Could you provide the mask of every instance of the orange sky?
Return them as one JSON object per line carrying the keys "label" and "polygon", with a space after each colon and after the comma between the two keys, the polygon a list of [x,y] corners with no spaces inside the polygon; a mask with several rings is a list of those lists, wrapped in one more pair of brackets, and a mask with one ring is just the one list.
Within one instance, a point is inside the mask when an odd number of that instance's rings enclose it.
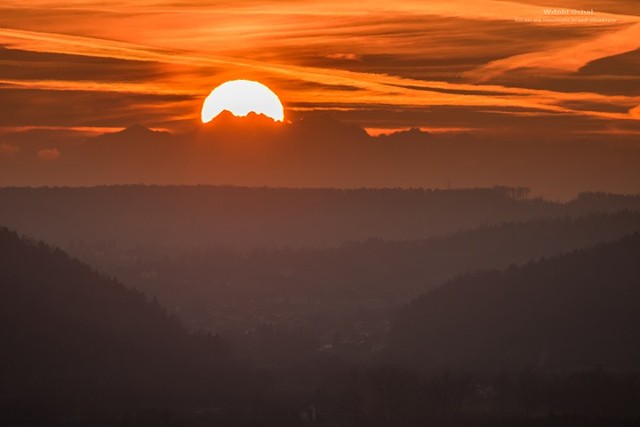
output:
{"label": "orange sky", "polygon": [[[640,7],[627,1],[576,1],[560,5],[554,2],[473,0],[451,1],[263,1],[223,2],[91,1],[4,1],[0,7],[0,46],[0,89],[10,92],[22,116],[3,118],[1,126],[123,127],[140,121],[151,127],[179,130],[195,122],[202,98],[216,85],[228,79],[243,78],[262,80],[281,96],[290,115],[311,109],[349,110],[344,116],[366,127],[391,129],[406,126],[438,128],[477,128],[472,111],[493,111],[506,118],[515,113],[532,115],[532,126],[538,126],[548,116],[579,118],[589,124],[586,131],[620,130],[639,133],[638,118],[628,112],[640,104],[637,73],[625,72],[625,61],[602,65],[600,73],[589,72],[588,64],[637,49],[640,41]],[[83,100],[88,111],[70,112],[69,117],[49,117],[42,107],[55,108],[64,102],[51,93],[71,91]],[[594,16],[545,16],[544,8],[554,7],[594,9]],[[430,109],[460,106],[463,123],[456,123],[456,114],[446,123],[429,116]],[[394,113],[384,121],[368,111],[382,109],[414,112],[414,123]],[[115,112],[99,95],[93,99],[82,94],[122,94]],[[637,67],[637,53],[626,60]],[[42,102],[36,98],[45,91]]]}
{"label": "orange sky", "polygon": [[[586,189],[640,191],[635,162],[640,155],[640,3],[623,0],[578,0],[562,3],[549,0],[461,0],[193,1],[109,1],[3,0],[0,11],[0,185],[68,185],[130,182],[135,175],[118,175],[116,170],[91,180],[74,168],[72,159],[90,164],[90,150],[76,153],[89,136],[118,131],[135,124],[170,132],[184,142],[199,128],[201,103],[213,88],[227,80],[246,79],[261,81],[276,91],[285,106],[285,120],[293,122],[323,111],[343,122],[364,128],[373,136],[414,129],[446,137],[439,141],[453,141],[444,154],[435,148],[385,148],[377,154],[367,148],[360,155],[363,169],[375,164],[387,171],[349,172],[345,163],[345,180],[325,180],[321,169],[308,176],[278,174],[276,163],[265,165],[262,175],[242,176],[225,175],[225,182],[258,185],[384,185],[437,186],[459,176],[460,185],[537,185],[549,194],[564,196]],[[184,182],[163,174],[167,166],[156,165],[155,175],[144,176],[144,182]],[[327,137],[317,135],[329,160],[351,150],[325,143]],[[193,182],[219,183],[220,176],[209,175],[206,159],[202,177],[192,177]],[[395,139],[374,138],[374,141],[403,141],[411,146],[413,135],[423,139],[426,135],[406,132]],[[427,178],[426,161],[414,156],[433,156],[437,151],[443,158],[428,158],[431,165],[441,171]],[[349,142],[351,129],[332,138]],[[297,164],[291,150],[292,171],[306,168]],[[388,156],[394,167],[383,165]],[[142,168],[131,163],[132,172]],[[367,166],[366,160],[381,157]]]}

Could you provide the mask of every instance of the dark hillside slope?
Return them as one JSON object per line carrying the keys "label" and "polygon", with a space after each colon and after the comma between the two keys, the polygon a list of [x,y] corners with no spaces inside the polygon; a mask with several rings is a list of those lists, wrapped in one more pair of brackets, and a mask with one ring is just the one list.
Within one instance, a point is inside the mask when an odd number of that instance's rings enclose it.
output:
{"label": "dark hillside slope", "polygon": [[520,369],[525,366],[564,370],[598,366],[636,371],[640,368],[640,235],[637,233],[613,243],[608,243],[503,271],[489,271],[460,277],[415,300],[399,312],[391,330],[390,349],[397,361],[425,369],[462,368],[474,370]]}
{"label": "dark hillside slope", "polygon": [[[226,368],[224,346],[215,339],[190,335],[156,303],[150,302],[139,292],[127,289],[115,281],[104,277],[57,249],[21,238],[12,232],[0,227],[0,340],[2,347],[0,354],[0,409],[36,400],[57,408],[72,407],[134,408],[146,405],[163,405],[169,402],[175,406],[194,403],[199,399],[217,399],[223,387],[221,374]],[[208,390],[208,384],[216,385]]]}

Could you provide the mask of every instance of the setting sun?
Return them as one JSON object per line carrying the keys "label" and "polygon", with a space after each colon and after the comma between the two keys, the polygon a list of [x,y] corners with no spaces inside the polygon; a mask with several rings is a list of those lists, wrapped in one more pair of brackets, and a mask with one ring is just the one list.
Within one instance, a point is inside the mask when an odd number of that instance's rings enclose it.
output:
{"label": "setting sun", "polygon": [[235,80],[226,82],[215,88],[204,101],[201,114],[201,119],[203,123],[207,123],[217,116],[223,111],[227,110],[236,116],[245,116],[252,112],[270,117],[275,121],[283,121],[284,117],[284,111],[283,106],[278,97],[271,89],[261,83],[247,80]]}

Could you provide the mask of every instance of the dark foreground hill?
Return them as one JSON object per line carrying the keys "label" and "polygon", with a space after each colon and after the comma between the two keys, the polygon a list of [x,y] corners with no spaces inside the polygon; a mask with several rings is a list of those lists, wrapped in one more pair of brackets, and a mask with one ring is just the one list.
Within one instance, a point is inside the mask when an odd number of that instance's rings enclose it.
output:
{"label": "dark foreground hill", "polygon": [[425,369],[462,368],[478,371],[494,371],[516,369],[531,366],[543,369],[566,370],[602,366],[616,370],[640,371],[640,253],[640,233],[618,241],[501,271],[490,271],[463,276],[415,300],[399,313],[390,333],[390,350],[398,362]]}
{"label": "dark foreground hill", "polygon": [[15,426],[293,426],[323,425],[404,427],[428,425],[451,426],[637,426],[638,378],[627,373],[615,376],[601,370],[542,377],[533,372],[496,378],[474,377],[454,371],[432,377],[394,366],[379,366],[372,360],[358,366],[332,357],[319,361],[299,359],[299,366],[264,370],[246,369],[246,365],[230,363],[224,346],[215,340],[187,335],[163,310],[136,292],[125,289],[116,282],[94,273],[86,266],[45,245],[21,239],[16,234],[0,228],[0,425]]}
{"label": "dark foreground hill", "polygon": [[99,409],[111,413],[148,408],[181,408],[199,405],[224,405],[235,392],[228,378],[236,372],[228,361],[226,347],[216,338],[190,335],[156,303],[147,301],[144,296],[94,272],[87,266],[44,244],[25,240],[6,229],[0,228],[0,392],[0,418],[4,425],[34,425],[59,420],[57,412],[76,417],[87,411]]}
{"label": "dark foreground hill", "polygon": [[140,245],[197,246],[228,245],[238,247],[281,246],[334,246],[346,241],[373,238],[392,240],[418,239],[508,221],[524,221],[532,218],[585,215],[591,212],[610,212],[626,209],[640,211],[640,196],[622,196],[599,194],[585,194],[568,203],[555,203],[537,199],[523,199],[525,189],[489,188],[451,190],[403,189],[302,189],[199,186],[116,186],[87,188],[0,188],[0,223],[33,237],[64,247],[71,241],[113,241],[120,245],[131,247]]}

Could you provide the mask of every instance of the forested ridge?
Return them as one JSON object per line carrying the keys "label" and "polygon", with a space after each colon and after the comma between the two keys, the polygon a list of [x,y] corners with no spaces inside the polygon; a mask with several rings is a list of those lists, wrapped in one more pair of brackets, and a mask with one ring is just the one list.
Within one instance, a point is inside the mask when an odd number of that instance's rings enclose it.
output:
{"label": "forested ridge", "polygon": [[398,360],[411,366],[429,370],[452,368],[466,368],[478,371],[520,369],[529,365],[559,372],[601,366],[620,371],[635,372],[640,371],[640,293],[640,233],[635,233],[616,242],[602,243],[593,247],[503,270],[491,270],[463,275],[413,301],[398,313],[390,332],[390,350]]}
{"label": "forested ridge", "polygon": [[63,247],[73,241],[93,242],[103,240],[114,240],[126,247],[157,245],[189,247],[194,246],[226,245],[239,248],[252,248],[264,246],[336,246],[346,241],[373,238],[389,240],[414,240],[487,225],[546,217],[579,216],[594,212],[613,212],[625,209],[640,211],[640,196],[585,193],[566,203],[548,201],[540,198],[526,198],[528,189],[503,187],[441,190],[388,188],[368,189],[255,188],[224,186],[157,186],[127,185],[84,188],[0,188],[0,223],[28,235]]}
{"label": "forested ridge", "polygon": [[[69,251],[91,265],[131,286],[158,297],[162,304],[180,316],[189,327],[215,333],[228,332],[243,333],[266,327],[286,332],[310,350],[335,343],[337,335],[354,346],[354,351],[366,356],[383,346],[390,313],[394,308],[458,275],[481,269],[504,268],[544,256],[548,257],[603,241],[613,241],[640,229],[640,212],[623,211],[609,214],[594,214],[577,217],[548,218],[486,226],[426,239],[395,241],[376,239],[348,242],[329,248],[264,248],[241,251],[220,247],[181,249],[152,247],[126,248],[114,242],[77,243],[69,247]],[[266,345],[262,354],[275,351],[279,346]],[[297,352],[286,350],[279,358],[283,360]]]}

